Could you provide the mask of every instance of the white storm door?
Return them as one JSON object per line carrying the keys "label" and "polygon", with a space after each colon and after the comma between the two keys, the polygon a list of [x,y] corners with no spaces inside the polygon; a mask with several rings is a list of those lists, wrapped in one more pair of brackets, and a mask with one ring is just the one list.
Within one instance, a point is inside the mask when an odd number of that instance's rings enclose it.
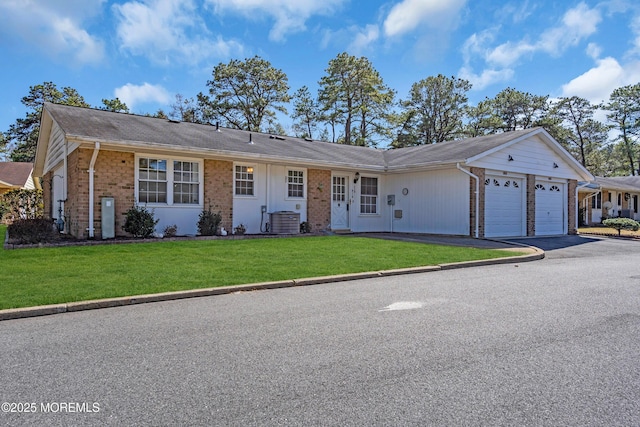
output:
{"label": "white storm door", "polygon": [[349,180],[347,176],[332,176],[332,194],[331,217],[331,228],[334,230],[340,230],[349,229],[349,201],[348,184]]}
{"label": "white storm door", "polygon": [[535,235],[558,235],[565,234],[565,229],[564,225],[565,214],[564,203],[565,185],[561,183],[545,182],[536,182],[535,191]]}
{"label": "white storm door", "polygon": [[526,235],[526,231],[524,225],[524,182],[522,178],[509,177],[503,176],[487,176],[485,183],[485,237],[513,237]]}

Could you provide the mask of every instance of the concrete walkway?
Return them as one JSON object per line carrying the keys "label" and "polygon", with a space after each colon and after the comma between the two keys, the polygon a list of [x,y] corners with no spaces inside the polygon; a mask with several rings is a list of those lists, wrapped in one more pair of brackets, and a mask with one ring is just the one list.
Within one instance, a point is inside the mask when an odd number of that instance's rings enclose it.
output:
{"label": "concrete walkway", "polygon": [[494,259],[442,264],[433,266],[413,267],[400,269],[326,276],[313,278],[294,279],[282,281],[229,286],[123,297],[66,303],[34,307],[0,310],[0,321],[7,320],[87,310],[123,306],[137,304],[226,294],[238,292],[272,289],[372,278],[406,274],[424,273],[452,269],[501,264],[527,262],[541,259],[545,256],[544,251],[538,248],[519,243],[495,240],[476,239],[465,237],[419,234],[391,233],[355,233],[347,236],[397,240],[455,246],[462,246],[486,249],[498,249],[522,252],[522,255]]}

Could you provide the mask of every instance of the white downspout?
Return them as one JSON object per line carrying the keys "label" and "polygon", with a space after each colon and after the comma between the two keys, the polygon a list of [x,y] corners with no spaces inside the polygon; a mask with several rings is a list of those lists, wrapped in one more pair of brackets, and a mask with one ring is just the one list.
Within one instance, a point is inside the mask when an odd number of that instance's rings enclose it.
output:
{"label": "white downspout", "polygon": [[100,148],[100,143],[95,141],[95,146],[90,163],[88,173],[89,171],[89,225],[88,229],[89,233],[89,238],[94,238],[94,172],[95,172],[94,168],[95,164]]}
{"label": "white downspout", "polygon": [[456,168],[469,176],[475,180],[475,230],[474,234],[475,238],[479,238],[479,216],[480,218],[479,211],[479,178],[475,175],[467,170],[461,167],[459,163],[456,163]]}

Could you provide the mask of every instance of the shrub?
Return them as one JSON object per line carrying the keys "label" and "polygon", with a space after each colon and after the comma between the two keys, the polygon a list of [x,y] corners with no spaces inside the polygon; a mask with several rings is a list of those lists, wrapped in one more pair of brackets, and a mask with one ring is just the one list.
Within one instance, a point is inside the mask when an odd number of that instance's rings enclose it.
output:
{"label": "shrub", "polygon": [[160,220],[154,218],[154,213],[141,206],[135,205],[126,212],[126,218],[123,230],[131,234],[137,238],[147,238],[153,235],[155,227]]}
{"label": "shrub", "polygon": [[42,218],[44,206],[43,201],[42,190],[13,189],[0,196],[0,219],[5,215],[5,220],[9,223],[15,220],[22,219]]}
{"label": "shrub", "polygon": [[246,232],[246,227],[243,223],[240,224],[234,228],[234,234],[240,235],[244,235]]}
{"label": "shrub", "polygon": [[622,229],[626,230],[637,231],[640,227],[640,223],[634,220],[627,218],[611,218],[603,220],[603,225],[617,230],[620,237]]}
{"label": "shrub", "polygon": [[309,222],[307,221],[305,221],[300,224],[300,232],[303,233],[310,233],[311,231],[311,226]]}
{"label": "shrub", "polygon": [[221,213],[214,213],[211,211],[211,207],[209,207],[208,210],[204,210],[200,213],[199,218],[197,225],[198,233],[204,236],[210,236],[215,235],[220,224],[222,220]]}
{"label": "shrub", "polygon": [[177,225],[173,224],[175,225],[170,225],[165,227],[163,231],[163,236],[166,237],[175,237],[177,233]]}
{"label": "shrub", "polygon": [[20,244],[31,244],[51,241],[56,239],[58,233],[54,226],[52,219],[42,218],[31,218],[29,219],[18,219],[8,226],[7,230],[10,242]]}

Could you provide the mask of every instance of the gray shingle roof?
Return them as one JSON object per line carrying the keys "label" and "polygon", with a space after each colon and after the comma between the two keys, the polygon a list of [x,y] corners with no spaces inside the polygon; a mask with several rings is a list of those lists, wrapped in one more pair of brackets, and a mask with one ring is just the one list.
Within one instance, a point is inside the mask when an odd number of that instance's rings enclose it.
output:
{"label": "gray shingle roof", "polygon": [[[167,148],[177,150],[208,152],[212,155],[221,154],[235,155],[239,158],[264,158],[356,167],[376,169],[398,169],[437,164],[460,162],[507,143],[519,137],[537,131],[532,129],[446,142],[431,145],[385,150],[321,142],[289,137],[275,137],[267,134],[224,128],[217,131],[215,126],[182,122],[177,123],[164,119],[46,103],[44,108],[62,129],[68,137],[76,137],[84,140],[105,142],[142,147]],[[253,144],[248,143],[251,137]]]}
{"label": "gray shingle roof", "polygon": [[0,182],[8,184],[12,186],[18,186],[22,187],[26,184],[33,169],[33,164],[24,162],[0,162]]}
{"label": "gray shingle roof", "polygon": [[601,188],[605,189],[609,189],[625,191],[640,191],[640,176],[627,176],[625,177],[596,177],[595,181]]}

